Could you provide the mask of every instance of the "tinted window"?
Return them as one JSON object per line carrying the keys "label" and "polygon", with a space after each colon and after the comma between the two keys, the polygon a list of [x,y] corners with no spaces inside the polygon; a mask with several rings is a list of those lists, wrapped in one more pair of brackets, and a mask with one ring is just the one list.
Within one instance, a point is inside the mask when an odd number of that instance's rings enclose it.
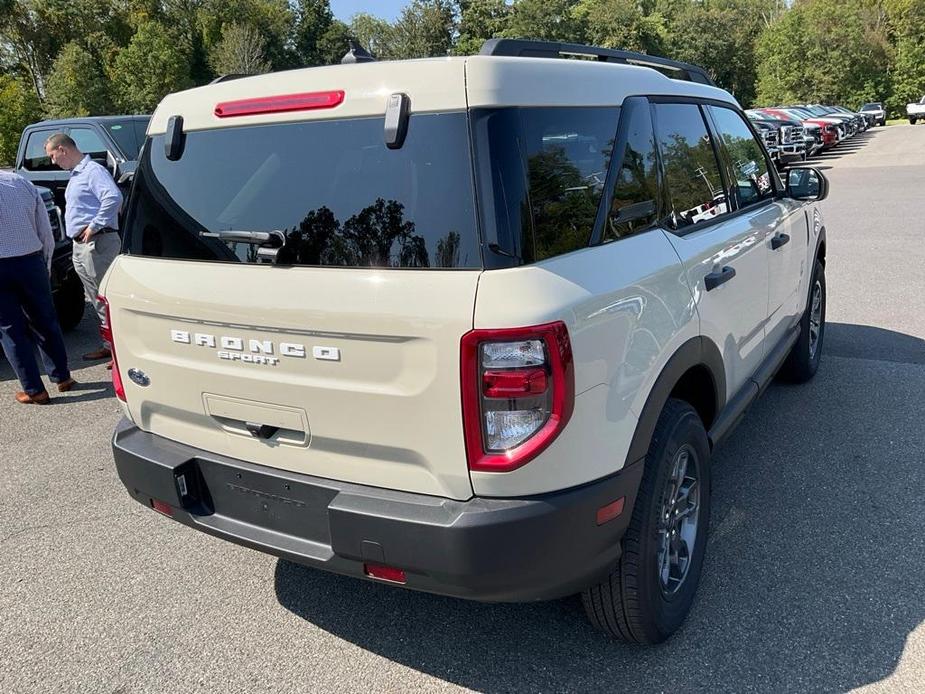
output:
{"label": "tinted window", "polygon": [[710,106],[710,110],[719,136],[723,145],[723,151],[730,177],[733,182],[740,207],[744,207],[774,196],[774,190],[763,147],[754,136],[741,116],[731,109]]}
{"label": "tinted window", "polygon": [[674,229],[682,230],[693,225],[710,220],[726,212],[728,208],[723,188],[723,182],[706,126],[698,106],[691,104],[656,104],[655,109],[658,147],[662,158],[666,185],[670,201],[670,220]]}
{"label": "tinted window", "polygon": [[45,141],[57,131],[51,130],[32,131],[27,139],[23,165],[25,169],[33,171],[48,171],[52,170],[59,171],[60,167],[52,164],[50,158],[46,155],[44,147]]}
{"label": "tinted window", "polygon": [[222,129],[186,133],[184,150],[178,162],[165,159],[163,134],[152,138],[142,155],[131,198],[126,246],[130,253],[174,258],[236,262],[258,262],[258,245],[214,237],[220,231],[281,231],[286,241],[277,258],[285,264],[397,268],[466,268],[481,267],[465,113],[412,115],[403,148],[391,150],[384,144],[384,118],[321,121]]}
{"label": "tinted window", "polygon": [[91,158],[105,164],[107,156],[107,148],[102,139],[95,130],[88,128],[70,128],[68,133],[75,142],[78,149],[85,154],[89,154]]}
{"label": "tinted window", "polygon": [[138,122],[134,120],[127,120],[113,122],[107,121],[104,126],[110,135],[125,155],[127,159],[132,160],[137,158],[140,147],[144,140],[144,132],[147,126],[147,120],[140,123],[140,135],[138,132]]}
{"label": "tinted window", "polygon": [[630,119],[625,152],[616,178],[608,217],[603,236],[604,241],[619,239],[649,228],[657,221],[657,184],[655,142],[650,110],[646,107],[626,110],[623,117]]}
{"label": "tinted window", "polygon": [[512,108],[475,111],[474,119],[485,225],[490,228],[489,239],[496,237],[500,251],[528,263],[586,247],[591,235],[603,190],[619,114],[618,107],[603,108]]}

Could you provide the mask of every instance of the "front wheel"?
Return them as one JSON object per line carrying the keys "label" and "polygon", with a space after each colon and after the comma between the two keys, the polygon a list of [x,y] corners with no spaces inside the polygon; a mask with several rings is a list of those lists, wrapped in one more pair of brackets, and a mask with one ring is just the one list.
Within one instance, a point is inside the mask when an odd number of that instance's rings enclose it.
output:
{"label": "front wheel", "polygon": [[710,516],[710,451],[705,430],[697,412],[685,401],[669,399],[659,417],[645,461],[645,468],[629,526],[623,539],[623,554],[606,580],[583,591],[582,600],[587,616],[595,627],[625,641],[646,644],[661,643],[678,629],[690,610],[699,581],[704,557]]}
{"label": "front wheel", "polygon": [[825,331],[826,289],[824,267],[817,259],[811,283],[807,307],[800,321],[800,334],[781,370],[782,379],[795,383],[802,383],[808,381],[815,375],[820,362]]}

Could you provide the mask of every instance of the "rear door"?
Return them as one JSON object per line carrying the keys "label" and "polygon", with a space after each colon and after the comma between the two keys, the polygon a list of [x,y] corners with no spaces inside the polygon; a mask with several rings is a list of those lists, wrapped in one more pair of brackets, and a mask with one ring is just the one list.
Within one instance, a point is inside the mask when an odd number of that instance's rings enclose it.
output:
{"label": "rear door", "polygon": [[761,214],[734,214],[735,194],[727,182],[717,158],[717,150],[700,106],[695,103],[658,103],[653,104],[657,139],[667,193],[669,214],[665,224],[668,235],[682,262],[700,318],[702,334],[712,340],[722,353],[726,371],[727,399],[737,392],[757,369],[763,358],[768,299],[768,266],[766,244],[769,232],[767,218]]}
{"label": "rear door", "polygon": [[[403,147],[390,150],[383,141],[383,117],[260,125],[188,132],[180,158],[167,160],[163,134],[152,137],[139,164],[126,221],[125,251],[108,275],[105,293],[111,307],[117,361],[131,417],[142,429],[214,453],[319,477],[461,499],[471,496],[460,405],[460,338],[472,328],[475,295],[481,267],[465,112],[412,115]],[[262,245],[247,235],[267,233],[272,240]]]}

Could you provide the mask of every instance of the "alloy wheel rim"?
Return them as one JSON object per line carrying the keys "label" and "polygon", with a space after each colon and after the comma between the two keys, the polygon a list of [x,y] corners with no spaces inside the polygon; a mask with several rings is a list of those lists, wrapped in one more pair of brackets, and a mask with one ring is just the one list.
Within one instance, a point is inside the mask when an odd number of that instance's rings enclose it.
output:
{"label": "alloy wheel rim", "polygon": [[700,511],[700,490],[699,459],[691,446],[683,445],[675,455],[659,513],[657,565],[661,590],[665,596],[670,597],[678,592],[687,578],[692,561],[698,530]]}
{"label": "alloy wheel rim", "polygon": [[809,356],[811,360],[815,358],[819,343],[819,339],[821,334],[822,318],[822,290],[821,283],[817,280],[814,286],[811,304],[809,327],[810,334],[809,339]]}

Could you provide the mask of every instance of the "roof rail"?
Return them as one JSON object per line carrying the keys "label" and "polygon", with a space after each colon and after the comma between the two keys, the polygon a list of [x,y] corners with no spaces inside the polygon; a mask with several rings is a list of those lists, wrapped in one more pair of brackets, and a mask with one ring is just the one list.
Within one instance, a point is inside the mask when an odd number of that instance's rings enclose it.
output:
{"label": "roof rail", "polygon": [[601,62],[611,62],[635,65],[670,71],[672,78],[709,85],[716,86],[706,70],[698,66],[655,56],[630,51],[610,49],[580,44],[514,39],[496,39],[487,39],[480,51],[480,55],[520,57],[531,57],[554,58],[573,56],[590,56]]}
{"label": "roof rail", "polygon": [[211,84],[215,84],[243,78],[253,76],[253,75],[231,73],[229,74],[224,74],[217,77],[208,83]]}

